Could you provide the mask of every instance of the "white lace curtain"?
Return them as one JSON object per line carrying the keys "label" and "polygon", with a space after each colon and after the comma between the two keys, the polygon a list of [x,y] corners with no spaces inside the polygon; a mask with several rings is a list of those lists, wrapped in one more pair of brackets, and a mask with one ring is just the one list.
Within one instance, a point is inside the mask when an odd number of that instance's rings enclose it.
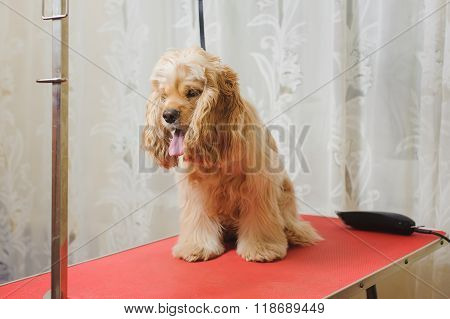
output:
{"label": "white lace curtain", "polygon": [[[450,111],[449,106],[450,67],[450,7],[444,0],[429,1],[417,0],[385,1],[205,0],[206,45],[208,50],[219,55],[240,74],[241,92],[254,103],[278,140],[287,167],[295,182],[301,210],[308,213],[330,215],[337,209],[375,209],[405,213],[421,224],[450,231]],[[150,89],[148,79],[152,67],[161,53],[170,47],[182,47],[199,44],[196,1],[134,0],[70,1],[70,250],[74,251],[70,261],[75,262],[125,249],[176,233],[178,211],[173,173],[153,170],[139,149],[139,131],[144,122],[144,105]],[[51,25],[40,20],[40,2],[5,0],[0,6],[0,283],[43,271],[49,265],[50,247],[50,87],[36,84],[35,79],[49,75],[51,64]],[[409,274],[403,274],[403,296],[442,297],[450,295],[450,255],[441,250],[412,269],[418,280]],[[143,204],[150,201],[148,205],[127,216]],[[386,290],[384,296],[395,296],[394,292]]]}

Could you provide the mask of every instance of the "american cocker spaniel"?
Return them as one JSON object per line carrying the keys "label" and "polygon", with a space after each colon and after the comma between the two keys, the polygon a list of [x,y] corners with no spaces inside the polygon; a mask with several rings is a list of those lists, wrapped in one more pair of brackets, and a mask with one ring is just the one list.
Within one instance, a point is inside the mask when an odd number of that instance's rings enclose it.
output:
{"label": "american cocker spaniel", "polygon": [[271,261],[283,258],[287,252],[288,245],[310,245],[321,239],[311,225],[298,217],[293,184],[281,164],[275,141],[258,116],[254,107],[240,95],[237,74],[228,66],[221,63],[220,58],[198,48],[167,51],[156,64],[151,77],[152,91],[147,108],[147,124],[144,130],[144,147],[161,167],[170,168],[177,166],[182,206],[179,241],[173,248],[173,256],[189,261],[207,260],[225,253],[224,238],[231,234],[236,240],[237,253],[247,261]]}

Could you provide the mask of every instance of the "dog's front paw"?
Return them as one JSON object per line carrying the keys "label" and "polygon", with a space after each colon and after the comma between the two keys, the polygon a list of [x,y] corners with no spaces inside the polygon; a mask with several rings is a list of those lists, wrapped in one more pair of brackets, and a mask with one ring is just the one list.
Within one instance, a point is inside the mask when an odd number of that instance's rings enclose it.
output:
{"label": "dog's front paw", "polygon": [[183,243],[179,243],[174,246],[172,250],[173,256],[184,260],[188,262],[205,261],[216,257],[222,254],[225,250],[224,245],[219,244],[209,247],[202,247],[198,245],[192,244]]}
{"label": "dog's front paw", "polygon": [[281,259],[285,257],[287,252],[287,245],[285,244],[261,243],[251,244],[238,243],[237,249],[237,253],[243,258],[247,261],[260,262],[268,262],[277,260]]}

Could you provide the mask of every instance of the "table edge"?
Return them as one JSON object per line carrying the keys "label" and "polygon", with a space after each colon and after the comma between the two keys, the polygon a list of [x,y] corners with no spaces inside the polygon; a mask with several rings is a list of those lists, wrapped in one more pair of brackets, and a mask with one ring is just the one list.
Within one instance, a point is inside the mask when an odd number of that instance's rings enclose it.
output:
{"label": "table edge", "polygon": [[438,238],[426,245],[402,257],[368,275],[357,280],[340,289],[329,294],[323,297],[325,299],[338,299],[349,298],[374,285],[380,280],[394,274],[402,269],[406,269],[410,268],[412,264],[439,249],[449,244],[442,239]]}

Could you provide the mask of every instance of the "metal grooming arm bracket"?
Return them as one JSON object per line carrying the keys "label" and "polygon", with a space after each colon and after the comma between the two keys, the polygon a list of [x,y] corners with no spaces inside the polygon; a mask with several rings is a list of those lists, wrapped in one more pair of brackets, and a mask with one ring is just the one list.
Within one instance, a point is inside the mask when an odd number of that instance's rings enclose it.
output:
{"label": "metal grooming arm bracket", "polygon": [[[45,13],[45,6],[46,0],[42,0],[42,19],[45,20],[57,20],[62,19],[68,16],[69,8],[68,4],[68,0],[66,1],[65,2],[65,9],[63,13],[50,16],[46,16]],[[58,11],[61,12],[63,11]]]}
{"label": "metal grooming arm bracket", "polygon": [[40,83],[52,83],[52,193],[51,218],[52,222],[51,229],[51,298],[58,299],[67,297],[68,233],[68,79],[68,22],[69,0],[51,0],[53,15],[45,17],[46,5],[47,0],[42,0],[42,20],[52,20],[52,78],[36,80]]}

